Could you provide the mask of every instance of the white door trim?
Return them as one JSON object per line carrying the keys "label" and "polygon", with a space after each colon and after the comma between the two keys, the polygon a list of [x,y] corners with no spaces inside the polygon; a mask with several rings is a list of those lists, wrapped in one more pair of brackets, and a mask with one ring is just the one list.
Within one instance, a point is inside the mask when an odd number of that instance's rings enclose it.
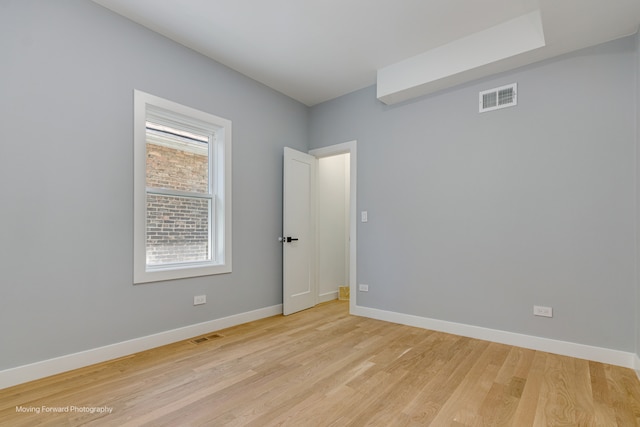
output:
{"label": "white door trim", "polygon": [[349,309],[350,313],[355,312],[357,291],[357,239],[357,213],[356,209],[357,193],[357,140],[347,142],[311,150],[310,149],[309,154],[317,158],[328,157],[341,154],[350,153],[350,194],[349,213],[350,217],[349,238],[349,252],[350,258],[349,273],[350,295]]}

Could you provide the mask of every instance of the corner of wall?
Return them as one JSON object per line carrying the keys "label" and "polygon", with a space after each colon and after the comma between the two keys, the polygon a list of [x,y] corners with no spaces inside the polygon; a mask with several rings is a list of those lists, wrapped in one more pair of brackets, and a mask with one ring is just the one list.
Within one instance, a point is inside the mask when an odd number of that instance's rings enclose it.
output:
{"label": "corner of wall", "polygon": [[640,280],[640,202],[639,198],[640,180],[640,175],[638,169],[640,162],[640,131],[639,127],[640,119],[640,31],[637,31],[635,39],[636,52],[635,71],[635,91],[636,95],[635,100],[635,134],[636,138],[635,151],[636,155],[635,162],[635,216],[636,220],[635,229],[636,238],[635,251],[635,282],[636,286],[635,291],[635,350],[636,356],[635,360],[636,364],[635,369],[640,379]]}

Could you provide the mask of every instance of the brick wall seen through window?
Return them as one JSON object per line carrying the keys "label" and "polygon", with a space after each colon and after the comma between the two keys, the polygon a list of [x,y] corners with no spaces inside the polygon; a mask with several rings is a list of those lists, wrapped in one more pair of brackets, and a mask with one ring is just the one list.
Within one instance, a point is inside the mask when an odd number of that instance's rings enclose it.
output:
{"label": "brick wall seen through window", "polygon": [[[146,241],[148,266],[168,263],[209,260],[211,256],[209,245],[209,200],[152,194],[147,194],[147,226]],[[147,186],[152,187],[205,193],[208,187],[208,156],[154,144],[147,142]]]}

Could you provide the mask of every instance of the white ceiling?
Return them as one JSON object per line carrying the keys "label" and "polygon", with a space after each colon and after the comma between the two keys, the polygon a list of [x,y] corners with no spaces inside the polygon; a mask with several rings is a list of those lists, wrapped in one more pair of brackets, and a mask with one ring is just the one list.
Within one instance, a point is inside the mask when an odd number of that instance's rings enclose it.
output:
{"label": "white ceiling", "polygon": [[[95,2],[310,106],[376,83],[377,71],[436,50],[440,61],[446,61],[446,46],[532,12],[539,11],[545,46],[493,62],[485,71],[498,72],[635,33],[640,22],[640,0],[92,0]],[[482,75],[471,69],[453,79],[443,79],[441,83],[422,90],[411,97],[477,78]],[[489,57],[492,46],[484,46]]]}

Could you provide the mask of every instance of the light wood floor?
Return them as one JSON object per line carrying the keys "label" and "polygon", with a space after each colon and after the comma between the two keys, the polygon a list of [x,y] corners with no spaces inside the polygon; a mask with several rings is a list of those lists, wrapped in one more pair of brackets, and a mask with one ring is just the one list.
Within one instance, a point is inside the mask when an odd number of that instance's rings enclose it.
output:
{"label": "light wood floor", "polygon": [[[640,426],[640,384],[633,370],[347,315],[347,303],[333,302],[287,317],[277,316],[224,330],[199,344],[184,341],[124,358],[36,381],[0,391],[0,426],[73,426],[77,425],[136,426],[264,426],[279,425],[296,426],[483,426],[495,425],[524,426]],[[81,413],[72,408],[112,408],[111,414]],[[68,413],[42,412],[57,407],[70,409]],[[19,412],[39,409],[41,413]]]}

